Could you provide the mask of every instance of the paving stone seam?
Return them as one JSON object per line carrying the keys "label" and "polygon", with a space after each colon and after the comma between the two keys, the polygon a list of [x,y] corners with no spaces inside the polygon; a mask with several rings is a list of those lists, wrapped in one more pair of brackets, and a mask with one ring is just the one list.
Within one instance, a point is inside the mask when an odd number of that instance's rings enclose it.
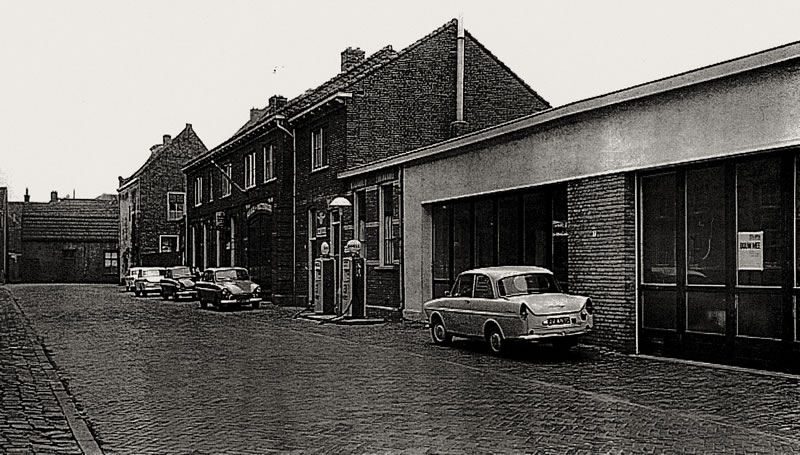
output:
{"label": "paving stone seam", "polygon": [[[756,434],[763,437],[780,440],[790,444],[800,444],[800,439],[788,437],[759,430],[728,422],[712,415],[675,411],[637,403],[617,396],[580,389],[573,386],[552,383],[530,378],[521,378],[514,374],[497,371],[488,372],[483,368],[467,365],[451,360],[442,360],[443,362],[457,367],[482,373],[495,375],[516,380],[522,379],[540,386],[566,392],[576,393],[586,396],[592,400],[607,403],[613,403],[625,405],[649,411],[673,415],[688,419],[697,422],[708,422],[737,430]],[[333,339],[357,346],[359,342],[329,334],[311,333],[286,327],[289,330],[306,335],[310,335],[326,339]],[[421,354],[373,344],[371,347],[386,351],[390,351],[395,355],[399,353],[420,358],[428,358],[423,354]]]}
{"label": "paving stone seam", "polygon": [[31,322],[22,309],[13,293],[9,293],[15,310],[26,326],[25,333],[38,359],[49,364],[51,368],[45,370],[50,387],[66,419],[74,438],[82,452],[87,455],[104,455],[98,443],[84,419],[78,411],[74,401],[67,392],[66,387],[58,376],[56,366],[52,359],[47,354],[40,340],[36,338],[35,331]]}

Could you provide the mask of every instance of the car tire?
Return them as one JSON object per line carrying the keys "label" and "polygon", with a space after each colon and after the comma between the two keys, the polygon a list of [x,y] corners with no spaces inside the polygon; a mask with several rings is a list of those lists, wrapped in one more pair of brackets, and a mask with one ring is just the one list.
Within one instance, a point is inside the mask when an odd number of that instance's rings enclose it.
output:
{"label": "car tire", "polygon": [[260,308],[261,304],[261,302],[253,302],[252,304],[252,308],[255,309],[256,309]]}
{"label": "car tire", "polygon": [[492,354],[497,355],[503,354],[506,348],[506,341],[498,327],[494,325],[490,326],[486,333],[486,340],[490,350]]}
{"label": "car tire", "polygon": [[207,307],[207,301],[200,296],[199,299],[200,308],[202,309],[206,309]]}
{"label": "car tire", "polygon": [[167,291],[162,290],[161,292],[161,296],[163,300],[169,300],[169,293],[168,295]]}
{"label": "car tire", "polygon": [[134,293],[136,297],[140,297],[141,295],[141,291],[137,290],[134,290]]}
{"label": "car tire", "polygon": [[447,345],[451,343],[452,339],[452,335],[448,333],[442,321],[439,317],[435,317],[431,324],[431,337],[434,344],[439,345]]}

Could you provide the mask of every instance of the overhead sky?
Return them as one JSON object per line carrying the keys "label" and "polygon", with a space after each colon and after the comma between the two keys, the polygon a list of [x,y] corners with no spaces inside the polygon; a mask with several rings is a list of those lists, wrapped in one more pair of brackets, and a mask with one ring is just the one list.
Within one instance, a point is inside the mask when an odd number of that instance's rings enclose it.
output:
{"label": "overhead sky", "polygon": [[177,135],[189,122],[210,150],[228,138],[248,119],[250,108],[266,106],[269,97],[278,93],[290,99],[338,74],[341,51],[349,46],[362,48],[368,56],[388,44],[399,51],[460,14],[468,31],[554,107],[800,40],[800,1],[598,1],[406,0],[400,1],[154,0],[120,1],[0,0],[0,186],[9,186],[9,200],[22,200],[27,187],[33,201],[49,201],[50,191],[85,199],[116,192],[119,176],[129,177],[149,156],[151,146],[162,141],[163,134]]}

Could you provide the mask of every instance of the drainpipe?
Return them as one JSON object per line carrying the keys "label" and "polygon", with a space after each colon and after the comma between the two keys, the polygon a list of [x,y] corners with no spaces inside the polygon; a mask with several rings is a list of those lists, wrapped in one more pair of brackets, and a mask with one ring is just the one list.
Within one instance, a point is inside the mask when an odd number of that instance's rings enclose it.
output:
{"label": "drainpipe", "polygon": [[465,34],[463,24],[463,18],[459,17],[457,23],[457,38],[456,42],[457,46],[456,52],[457,56],[456,67],[456,118],[451,124],[451,137],[456,137],[461,135],[466,131],[467,123],[464,119],[464,84],[465,62]]}

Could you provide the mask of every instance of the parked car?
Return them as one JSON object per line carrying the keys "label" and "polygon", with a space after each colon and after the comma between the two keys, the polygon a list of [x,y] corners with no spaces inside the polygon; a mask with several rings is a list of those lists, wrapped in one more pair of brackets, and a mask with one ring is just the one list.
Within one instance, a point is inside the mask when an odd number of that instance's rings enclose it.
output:
{"label": "parked car", "polygon": [[127,292],[134,291],[134,282],[138,275],[139,271],[142,267],[131,267],[128,272],[124,279],[125,291]]}
{"label": "parked car", "polygon": [[134,281],[134,292],[136,296],[145,296],[149,293],[160,293],[161,289],[160,282],[165,270],[163,267],[141,267],[138,272],[137,276]]}
{"label": "parked car", "polygon": [[250,280],[247,269],[238,267],[207,268],[202,274],[200,280],[195,284],[201,308],[206,308],[209,303],[213,304],[218,310],[231,306],[249,305],[253,308],[259,308],[262,300],[260,296],[261,288]]}
{"label": "parked car", "polygon": [[163,278],[160,279],[161,295],[164,300],[168,300],[170,297],[177,301],[179,298],[188,297],[192,299],[196,298],[197,294],[195,287],[195,277],[190,268],[186,266],[166,267]]}
{"label": "parked car", "polygon": [[506,347],[508,342],[548,342],[560,349],[567,350],[576,344],[579,337],[591,331],[593,326],[592,301],[589,297],[564,294],[552,272],[545,268],[529,266],[506,266],[474,269],[461,273],[456,280],[451,291],[444,296],[425,303],[423,308],[430,327],[433,342],[440,345],[448,345],[454,336],[484,338],[494,354],[500,354]]}

